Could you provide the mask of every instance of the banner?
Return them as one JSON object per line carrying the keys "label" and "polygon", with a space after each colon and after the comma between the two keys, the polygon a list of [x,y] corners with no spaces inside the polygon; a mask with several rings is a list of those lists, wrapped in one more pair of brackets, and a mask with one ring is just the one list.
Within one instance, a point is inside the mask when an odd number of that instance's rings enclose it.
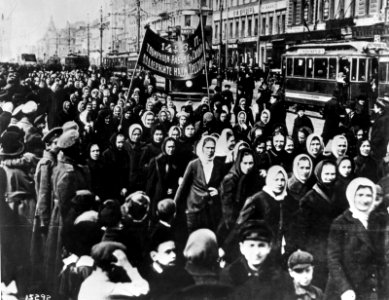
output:
{"label": "banner", "polygon": [[202,40],[201,36],[201,28],[199,25],[192,36],[183,41],[171,41],[161,37],[149,28],[147,28],[139,56],[138,61],[140,65],[156,74],[171,80],[188,80],[196,77],[201,74],[205,65]]}

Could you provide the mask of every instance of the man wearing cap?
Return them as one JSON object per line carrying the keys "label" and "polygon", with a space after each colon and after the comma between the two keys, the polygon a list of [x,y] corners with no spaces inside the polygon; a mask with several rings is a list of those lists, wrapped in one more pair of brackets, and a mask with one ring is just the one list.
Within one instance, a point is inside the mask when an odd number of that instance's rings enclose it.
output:
{"label": "man wearing cap", "polygon": [[297,141],[298,140],[297,136],[298,134],[298,130],[303,127],[306,127],[310,129],[312,133],[313,131],[314,133],[314,128],[311,119],[307,116],[305,114],[304,106],[299,104],[299,105],[296,106],[296,113],[297,115],[294,121],[292,137],[294,141]]}
{"label": "man wearing cap", "polygon": [[57,145],[63,154],[58,160],[58,164],[54,167],[52,179],[54,199],[54,205],[51,215],[48,236],[46,245],[45,266],[45,281],[48,287],[52,288],[53,296],[58,289],[58,277],[59,273],[62,268],[62,259],[61,254],[63,246],[62,233],[64,220],[68,213],[71,206],[71,199],[75,196],[77,191],[85,189],[90,191],[90,176],[88,167],[80,163],[80,149],[79,132],[73,128],[62,133],[57,140]]}
{"label": "man wearing cap", "polygon": [[222,106],[226,105],[228,109],[228,113],[232,112],[231,111],[231,105],[235,104],[234,103],[234,100],[233,95],[230,89],[231,87],[231,85],[229,84],[225,84],[224,89],[222,92],[222,97],[223,101],[222,102]]}
{"label": "man wearing cap", "polygon": [[382,159],[386,153],[386,147],[389,141],[389,100],[387,103],[384,98],[380,98],[382,99],[377,99],[373,109],[375,113],[376,117],[371,129],[371,144],[375,159],[378,160]]}
{"label": "man wearing cap", "polygon": [[293,290],[291,299],[302,300],[323,300],[323,291],[319,288],[311,284],[313,276],[314,268],[314,260],[313,256],[309,253],[301,250],[297,250],[291,254],[288,260],[288,267],[289,273],[293,280]]}
{"label": "man wearing cap", "polygon": [[234,299],[284,299],[285,293],[284,285],[287,281],[286,276],[272,260],[269,256],[272,250],[272,243],[273,235],[271,229],[262,221],[252,220],[243,223],[239,231],[239,246],[242,256],[237,260],[223,270],[221,276],[222,281],[235,287],[234,290]]}
{"label": "man wearing cap", "polygon": [[218,101],[223,102],[223,98],[221,92],[221,88],[218,86],[217,85],[214,89],[214,93],[210,100],[210,107],[212,111],[214,107],[214,104]]}
{"label": "man wearing cap", "polygon": [[[127,299],[130,297],[137,297],[145,295],[149,292],[149,284],[140,275],[137,269],[132,266],[125,253],[126,248],[123,244],[116,242],[104,241],[92,247],[91,255],[94,261],[94,270],[90,276],[81,284],[80,290],[78,296],[78,300],[90,300],[123,299]],[[114,273],[118,274],[122,273],[123,270],[131,282],[114,282],[110,279]]]}

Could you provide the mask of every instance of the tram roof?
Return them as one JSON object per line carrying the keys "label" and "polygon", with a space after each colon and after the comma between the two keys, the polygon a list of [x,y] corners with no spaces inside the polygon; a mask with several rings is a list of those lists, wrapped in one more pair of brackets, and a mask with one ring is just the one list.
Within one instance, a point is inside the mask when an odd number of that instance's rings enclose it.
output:
{"label": "tram roof", "polygon": [[310,43],[291,46],[286,52],[291,53],[295,52],[300,54],[323,54],[327,51],[350,51],[358,53],[364,53],[372,51],[379,51],[384,50],[385,52],[389,50],[388,46],[384,43],[371,42],[365,41],[344,41],[340,42],[316,43]]}

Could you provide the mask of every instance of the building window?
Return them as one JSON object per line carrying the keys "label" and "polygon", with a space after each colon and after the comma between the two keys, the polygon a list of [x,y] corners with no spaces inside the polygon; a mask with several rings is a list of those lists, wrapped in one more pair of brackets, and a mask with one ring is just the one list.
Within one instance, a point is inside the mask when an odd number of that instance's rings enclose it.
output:
{"label": "building window", "polygon": [[281,24],[282,26],[281,21],[281,16],[279,15],[277,15],[276,31],[276,34],[280,34],[281,32]]}
{"label": "building window", "polygon": [[251,36],[252,34],[252,17],[250,17],[252,16],[248,17],[248,36]]}
{"label": "building window", "polygon": [[284,33],[285,33],[286,19],[286,15],[284,14],[282,15],[281,28],[281,32]]}
{"label": "building window", "polygon": [[235,36],[238,37],[239,37],[239,22],[237,19],[236,23],[235,32]]}
{"label": "building window", "polygon": [[246,30],[245,26],[246,28],[245,24],[246,26],[245,21],[242,17],[242,23],[241,32],[241,36],[244,37],[245,35],[245,28]]}
{"label": "building window", "polygon": [[223,39],[226,38],[227,38],[227,22],[225,22],[224,25]]}
{"label": "building window", "polygon": [[327,1],[324,1],[323,8],[323,19],[325,20],[329,19],[329,0],[325,0]]}
{"label": "building window", "polygon": [[266,35],[266,17],[264,16],[262,16],[262,22],[261,31],[262,35]]}
{"label": "building window", "polygon": [[296,25],[297,23],[297,1],[293,1],[292,6],[292,25]]}
{"label": "building window", "polygon": [[229,38],[232,38],[233,36],[233,21],[230,21],[229,26],[230,24],[229,29],[229,35],[228,33]]}
{"label": "building window", "polygon": [[255,21],[254,34],[256,37],[258,34],[258,27],[259,25],[258,21],[258,17],[255,17]]}
{"label": "building window", "polygon": [[186,27],[190,27],[191,25],[191,17],[190,15],[186,15],[184,16],[185,20],[184,18],[184,23]]}
{"label": "building window", "polygon": [[370,0],[366,0],[365,3],[365,11],[366,15],[369,15],[370,13]]}
{"label": "building window", "polygon": [[219,30],[219,25],[217,24],[215,24],[215,33],[214,38],[217,39],[217,37]]}
{"label": "building window", "polygon": [[269,35],[272,35],[273,33],[273,18],[271,15],[269,18]]}

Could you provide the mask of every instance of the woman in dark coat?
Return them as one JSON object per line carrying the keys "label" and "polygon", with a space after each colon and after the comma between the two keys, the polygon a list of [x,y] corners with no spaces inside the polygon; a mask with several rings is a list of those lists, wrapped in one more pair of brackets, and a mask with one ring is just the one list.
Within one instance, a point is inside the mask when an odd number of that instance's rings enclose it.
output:
{"label": "woman in dark coat", "polygon": [[93,142],[89,147],[89,157],[87,160],[87,165],[88,165],[91,177],[91,191],[103,201],[107,198],[106,193],[105,187],[106,171],[105,166],[102,158],[99,145]]}
{"label": "woman in dark coat", "polygon": [[144,187],[144,180],[145,176],[141,167],[140,161],[145,143],[141,141],[142,129],[141,125],[137,124],[134,124],[130,126],[128,133],[129,137],[125,144],[125,147],[129,154],[130,163],[129,170],[129,193],[132,193],[136,191],[142,190]]}
{"label": "woman in dark coat", "polygon": [[337,177],[336,181],[334,185],[334,190],[332,198],[332,201],[337,208],[339,214],[343,213],[343,212],[350,207],[346,198],[346,191],[347,187],[351,181],[354,177],[355,166],[353,160],[347,156],[343,156],[339,158],[336,163],[337,165]]}
{"label": "woman in dark coat", "polygon": [[285,162],[286,154],[284,148],[286,141],[286,137],[283,133],[279,132],[275,132],[272,137],[271,142],[272,140],[272,149],[268,151],[267,151],[261,155],[259,162],[259,169],[264,171],[268,170],[271,166],[275,165],[279,165],[283,167],[284,167],[286,160]]}
{"label": "woman in dark coat", "polygon": [[379,180],[377,171],[378,167],[377,163],[371,155],[371,145],[369,139],[364,139],[359,142],[357,147],[358,155],[354,158],[355,168],[355,177],[365,177],[371,180],[376,183]]}
{"label": "woman in dark coat", "polygon": [[197,157],[195,153],[195,146],[196,140],[195,131],[195,127],[193,123],[187,123],[184,128],[183,136],[179,139],[177,156],[180,157],[180,166],[182,174],[183,174],[189,162]]}
{"label": "woman in dark coat", "polygon": [[325,160],[318,163],[314,171],[317,182],[313,187],[300,201],[300,207],[295,221],[297,226],[293,228],[294,242],[297,242],[297,247],[305,250],[309,252],[314,256],[316,261],[315,270],[315,276],[313,284],[321,288],[324,288],[328,276],[326,250],[327,248],[327,241],[330,228],[332,222],[338,216],[335,212],[334,205],[331,200],[333,192],[333,188],[336,178],[336,164],[331,160]]}
{"label": "woman in dark coat", "polygon": [[300,154],[294,159],[293,164],[293,173],[292,177],[288,181],[287,188],[287,192],[290,197],[294,200],[298,208],[299,206],[300,200],[304,197],[306,193],[310,190],[311,186],[309,182],[313,169],[313,165],[311,160],[309,156],[305,154]]}
{"label": "woman in dark coat", "polygon": [[112,135],[114,134],[115,130],[113,123],[113,119],[111,114],[111,110],[106,109],[99,112],[95,125],[95,134],[96,140],[100,146],[101,148],[101,152],[105,151],[109,146],[109,142]]}
{"label": "woman in dark coat", "polygon": [[165,132],[164,134],[162,127],[159,125],[154,125],[151,131],[151,142],[149,143],[144,147],[142,155],[140,160],[140,164],[146,173],[144,174],[147,174],[147,170],[149,166],[151,159],[157,156],[162,152],[161,148],[164,137]]}
{"label": "woman in dark coat", "polygon": [[237,141],[241,141],[249,142],[249,135],[251,128],[251,126],[247,124],[247,116],[246,112],[242,111],[241,110],[238,114],[237,112],[237,124],[234,126],[233,131]]}
{"label": "woman in dark coat", "polygon": [[219,193],[219,187],[223,178],[222,165],[219,161],[214,160],[216,141],[214,137],[208,136],[204,136],[198,144],[198,154],[199,158],[194,160],[189,163],[175,197],[175,201],[177,206],[177,218],[181,219],[186,212],[186,221],[189,233],[199,228],[208,228],[214,231],[219,223],[221,211]]}
{"label": "woman in dark coat", "polygon": [[293,212],[296,211],[296,204],[286,194],[288,176],[285,171],[281,166],[275,165],[268,170],[266,178],[266,183],[262,190],[246,200],[237,220],[237,226],[240,226],[249,220],[263,220],[272,230],[274,234],[274,247],[276,256],[279,257],[283,251],[282,247],[289,241],[289,234],[287,231]]}
{"label": "woman in dark coat", "polygon": [[158,202],[163,199],[168,198],[174,198],[176,192],[178,187],[178,180],[180,176],[180,171],[176,154],[176,139],[169,137],[164,140],[162,147],[162,153],[151,160],[149,165],[147,179],[146,193],[151,199],[150,207],[151,213],[151,217],[155,218]]}
{"label": "woman in dark coat", "polygon": [[119,133],[114,135],[110,140],[111,143],[109,148],[104,151],[103,156],[104,167],[106,171],[105,179],[106,195],[108,198],[119,199],[124,196],[128,191],[130,160],[129,155],[124,146],[125,136]]}
{"label": "woman in dark coat", "polygon": [[383,279],[385,266],[383,253],[377,250],[377,242],[373,237],[377,237],[370,228],[369,218],[370,214],[374,208],[376,195],[376,188],[374,183],[366,178],[355,178],[348,186],[346,193],[350,208],[346,211],[333,222],[330,232],[328,242],[328,255],[329,277],[325,293],[325,299],[331,300],[334,299],[387,299],[387,295],[383,296],[383,291],[386,287],[388,283]]}

